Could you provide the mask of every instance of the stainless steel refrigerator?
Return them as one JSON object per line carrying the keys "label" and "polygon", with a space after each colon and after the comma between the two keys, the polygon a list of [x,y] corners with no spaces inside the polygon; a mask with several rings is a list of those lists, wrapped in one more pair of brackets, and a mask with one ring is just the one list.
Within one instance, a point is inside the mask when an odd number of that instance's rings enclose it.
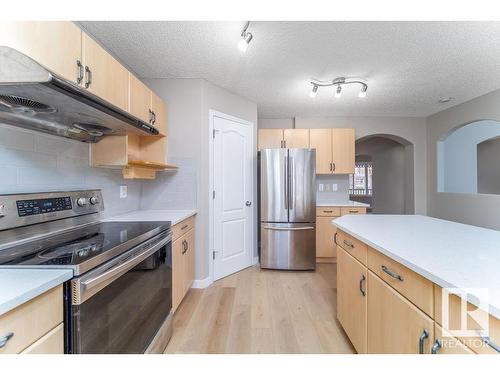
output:
{"label": "stainless steel refrigerator", "polygon": [[260,252],[260,263],[262,268],[296,270],[315,270],[316,196],[316,155],[314,149],[263,149],[260,153]]}

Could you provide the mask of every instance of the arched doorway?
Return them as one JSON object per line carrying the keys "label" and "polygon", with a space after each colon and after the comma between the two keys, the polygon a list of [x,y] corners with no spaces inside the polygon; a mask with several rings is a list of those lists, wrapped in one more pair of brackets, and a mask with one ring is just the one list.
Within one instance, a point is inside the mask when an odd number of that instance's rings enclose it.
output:
{"label": "arched doorway", "polygon": [[386,134],[375,134],[361,138],[356,141],[356,173],[350,177],[350,199],[370,204],[372,214],[414,214],[414,148],[412,143],[405,139],[397,136]]}

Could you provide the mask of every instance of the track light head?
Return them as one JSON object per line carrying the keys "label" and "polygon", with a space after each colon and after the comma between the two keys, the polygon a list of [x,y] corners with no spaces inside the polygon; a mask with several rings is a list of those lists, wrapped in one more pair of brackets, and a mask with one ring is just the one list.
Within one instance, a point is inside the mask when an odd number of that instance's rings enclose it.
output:
{"label": "track light head", "polygon": [[364,85],[363,85],[359,93],[358,92],[358,97],[361,98],[365,98],[366,96],[368,86],[366,84]]}
{"label": "track light head", "polygon": [[335,98],[340,98],[342,93],[342,89],[341,85],[338,85],[336,89],[335,94],[334,93]]}
{"label": "track light head", "polygon": [[312,98],[315,98],[317,95],[318,87],[317,85],[313,85],[313,87],[310,93],[309,92],[309,96]]}
{"label": "track light head", "polygon": [[249,26],[250,22],[248,20],[247,22],[241,33],[241,38],[238,43],[238,49],[242,52],[246,52],[247,49],[253,37],[253,35],[248,31],[247,30]]}

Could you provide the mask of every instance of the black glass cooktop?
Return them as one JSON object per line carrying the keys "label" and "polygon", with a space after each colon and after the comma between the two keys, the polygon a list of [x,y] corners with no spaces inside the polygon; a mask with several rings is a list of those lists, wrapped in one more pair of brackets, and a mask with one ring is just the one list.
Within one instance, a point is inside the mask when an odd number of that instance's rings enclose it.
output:
{"label": "black glass cooktop", "polygon": [[[170,222],[101,222],[93,224],[56,235],[32,241],[0,251],[0,267],[19,266],[29,266],[55,268],[69,268],[86,272],[92,263],[92,268],[122,253],[160,233],[169,230]],[[84,268],[78,266],[85,263],[89,264]],[[74,272],[78,274],[83,272]]]}

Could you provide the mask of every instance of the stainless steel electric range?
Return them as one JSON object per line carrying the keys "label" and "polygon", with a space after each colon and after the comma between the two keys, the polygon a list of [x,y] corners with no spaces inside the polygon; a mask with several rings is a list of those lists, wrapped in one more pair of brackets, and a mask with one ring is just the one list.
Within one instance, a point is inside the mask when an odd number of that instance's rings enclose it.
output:
{"label": "stainless steel electric range", "polygon": [[0,268],[60,268],[73,270],[74,277],[64,285],[65,353],[133,353],[156,352],[163,350],[171,334],[172,285],[171,222],[108,222],[99,220],[104,207],[100,190],[76,191],[7,195],[0,195]]}

